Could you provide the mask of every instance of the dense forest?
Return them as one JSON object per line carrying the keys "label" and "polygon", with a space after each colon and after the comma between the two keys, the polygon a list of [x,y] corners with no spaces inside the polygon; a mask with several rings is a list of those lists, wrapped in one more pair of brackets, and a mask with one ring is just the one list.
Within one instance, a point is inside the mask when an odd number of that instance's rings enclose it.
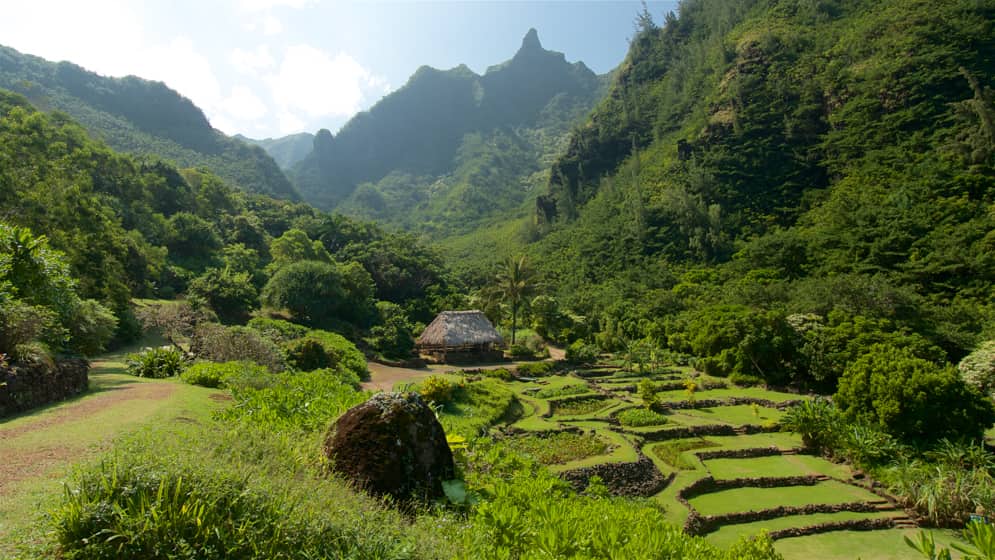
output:
{"label": "dense forest", "polygon": [[[382,314],[426,322],[436,304],[428,303],[449,293],[440,256],[410,236],[386,233],[375,225],[324,214],[306,205],[238,191],[207,170],[176,167],[157,158],[136,158],[114,152],[64,115],[40,113],[17,94],[3,93],[0,102],[0,218],[10,229],[10,246],[43,247],[65,255],[54,261],[65,267],[62,283],[73,280],[75,296],[96,302],[116,317],[115,343],[131,342],[141,334],[131,304],[135,298],[171,299],[181,294],[199,302],[226,323],[244,323],[265,298],[283,298],[288,277],[317,273],[321,285],[306,284],[297,298],[327,299],[323,313],[301,311],[297,319],[315,326],[335,325],[357,340],[369,328],[383,322]],[[31,299],[31,275],[22,276],[4,296],[42,307],[51,305]],[[48,338],[54,352],[62,351],[63,338]],[[0,350],[16,356],[16,344],[12,342]],[[18,317],[5,315],[5,327],[12,328]],[[28,267],[44,271],[49,258]],[[91,354],[110,340],[86,348]],[[306,260],[313,270],[299,270]],[[24,254],[25,263],[33,261],[29,251]],[[279,299],[287,309],[299,309]],[[10,266],[19,271],[16,257]]]}
{"label": "dense forest", "polygon": [[[975,521],[995,509],[995,133],[995,3],[991,0],[681,0],[676,14],[638,13],[627,57],[606,77],[543,47],[531,29],[514,57],[479,76],[463,65],[445,72],[428,67],[333,135],[329,130],[261,141],[225,137],[191,103],[158,82],[100,77],[69,63],[52,64],[0,46],[0,205],[0,381],[0,416],[28,410],[15,393],[29,371],[54,372],[77,359],[151,340],[164,345],[127,354],[121,373],[162,380],[188,400],[177,418],[115,443],[114,455],[73,472],[40,526],[24,528],[26,545],[68,558],[244,556],[294,558],[781,558],[782,545],[851,554],[858,538],[841,530],[882,531],[874,557],[889,557],[913,527],[959,528],[992,559],[993,526]],[[426,417],[449,468],[427,503],[361,492],[336,469],[335,445],[342,416],[373,402],[376,416]],[[465,370],[424,369],[414,338],[440,310],[480,308],[507,339],[503,363]],[[374,370],[410,373],[387,395],[372,396]],[[401,445],[396,433],[373,428],[372,456]],[[922,532],[912,546],[929,558],[946,558]],[[838,542],[797,539],[829,532]]]}
{"label": "dense forest", "polygon": [[300,199],[298,194],[279,167],[263,149],[229,137],[213,128],[202,111],[190,101],[161,82],[154,82],[131,76],[120,78],[103,77],[69,62],[53,63],[0,45],[0,87],[19,93],[40,109],[61,111],[69,115],[92,135],[116,150],[134,155],[164,158],[182,167],[203,167],[230,183],[246,191],[292,200]]}
{"label": "dense forest", "polygon": [[616,349],[646,337],[657,346],[700,356],[710,370],[776,383],[794,382],[832,392],[858,340],[912,345],[922,357],[956,362],[995,332],[992,302],[995,244],[993,120],[993,4],[986,2],[755,1],[738,3],[686,1],[659,26],[647,13],[607,96],[571,138],[566,152],[553,164],[547,194],[537,200],[536,219],[544,237],[527,248],[548,289],[570,313],[585,317],[601,348]]}

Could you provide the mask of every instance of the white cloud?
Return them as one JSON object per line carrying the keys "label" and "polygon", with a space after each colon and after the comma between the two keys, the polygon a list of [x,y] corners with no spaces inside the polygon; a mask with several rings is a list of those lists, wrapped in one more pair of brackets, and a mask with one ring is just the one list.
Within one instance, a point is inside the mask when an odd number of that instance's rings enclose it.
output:
{"label": "white cloud", "polygon": [[267,11],[279,7],[286,7],[298,9],[311,4],[315,3],[315,0],[238,0],[237,5],[242,11],[251,12]]}
{"label": "white cloud", "polygon": [[91,2],[67,2],[56,0],[34,0],[27,2],[4,2],[3,16],[0,20],[0,42],[21,51],[55,61],[68,60],[104,75],[122,75],[132,71],[137,60],[134,50],[144,43],[141,20],[130,3],[120,0],[95,0]]}
{"label": "white cloud", "polygon": [[307,45],[296,45],[287,48],[277,73],[266,78],[275,100],[282,110],[292,114],[310,117],[325,117],[330,116],[347,117],[359,111],[371,92],[378,92],[384,89],[386,80],[371,73],[348,54],[340,53],[333,58],[323,51]]}
{"label": "white cloud", "polygon": [[248,51],[238,48],[233,49],[229,57],[232,66],[240,73],[253,76],[257,76],[260,71],[267,70],[274,66],[275,62],[267,45],[259,45],[253,50]]}
{"label": "white cloud", "polygon": [[248,121],[260,119],[268,113],[266,105],[247,87],[243,85],[238,85],[233,88],[231,93],[221,104],[221,109],[229,115],[243,121]]}
{"label": "white cloud", "polygon": [[271,15],[267,15],[262,21],[261,25],[263,34],[268,36],[277,35],[283,31],[283,26],[280,20]]}
{"label": "white cloud", "polygon": [[208,58],[197,51],[191,39],[184,37],[176,37],[167,44],[149,48],[142,53],[143,69],[135,73],[144,78],[161,81],[190,99],[202,109],[210,115],[218,106],[222,99],[222,89]]}

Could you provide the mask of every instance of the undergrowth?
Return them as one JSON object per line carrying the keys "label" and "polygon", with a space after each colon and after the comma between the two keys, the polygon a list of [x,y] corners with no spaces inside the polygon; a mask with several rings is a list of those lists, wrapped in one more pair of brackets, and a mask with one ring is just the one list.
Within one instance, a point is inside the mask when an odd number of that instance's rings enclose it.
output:
{"label": "undergrowth", "polygon": [[530,435],[507,439],[507,445],[516,451],[532,457],[538,462],[544,464],[560,464],[592,456],[606,454],[610,449],[610,445],[604,440],[593,434],[572,432],[559,432],[546,436]]}

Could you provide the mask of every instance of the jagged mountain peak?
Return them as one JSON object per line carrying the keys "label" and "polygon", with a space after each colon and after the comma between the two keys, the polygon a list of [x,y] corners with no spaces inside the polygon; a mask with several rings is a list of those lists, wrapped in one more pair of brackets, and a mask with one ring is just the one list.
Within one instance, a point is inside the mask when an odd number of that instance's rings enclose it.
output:
{"label": "jagged mountain peak", "polygon": [[520,48],[520,52],[534,50],[543,50],[543,48],[539,38],[537,30],[534,28],[530,28],[524,37]]}

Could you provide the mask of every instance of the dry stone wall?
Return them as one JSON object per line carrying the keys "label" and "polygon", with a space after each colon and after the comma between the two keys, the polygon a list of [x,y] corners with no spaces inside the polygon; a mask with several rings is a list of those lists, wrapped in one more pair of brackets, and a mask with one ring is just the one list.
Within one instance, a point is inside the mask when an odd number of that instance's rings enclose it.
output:
{"label": "dry stone wall", "polygon": [[0,418],[15,414],[81,394],[88,388],[88,379],[89,363],[82,359],[68,359],[54,363],[42,362],[0,367]]}

